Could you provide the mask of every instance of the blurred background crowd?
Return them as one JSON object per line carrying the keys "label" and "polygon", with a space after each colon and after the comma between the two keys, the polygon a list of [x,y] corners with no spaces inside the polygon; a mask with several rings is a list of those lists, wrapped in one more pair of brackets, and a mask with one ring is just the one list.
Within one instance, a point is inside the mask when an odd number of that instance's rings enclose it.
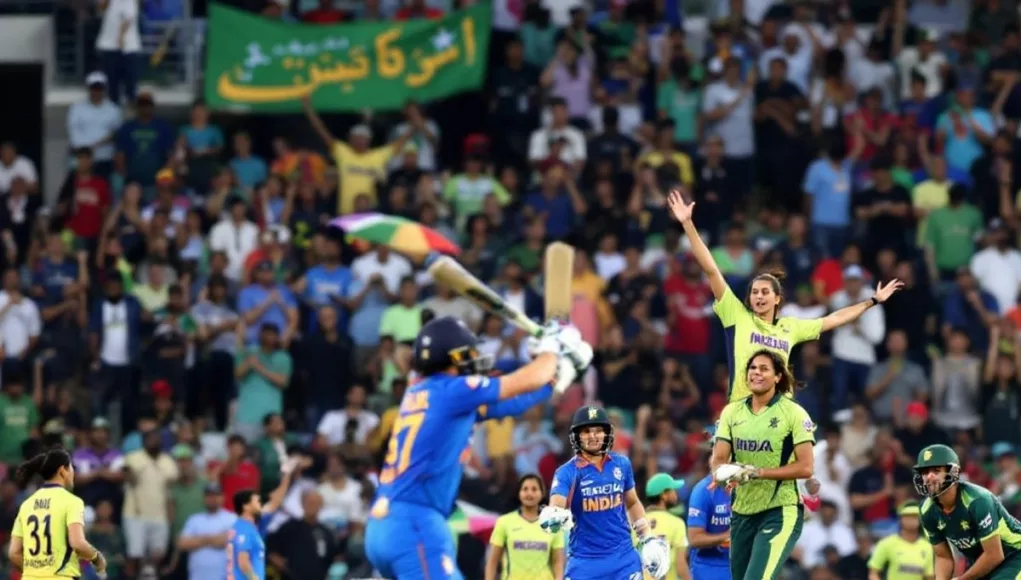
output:
{"label": "blurred background crowd", "polygon": [[[477,427],[451,532],[460,538],[459,565],[468,578],[481,578],[489,517],[515,508],[518,475],[537,473],[546,481],[570,453],[566,425],[574,408],[594,400],[612,409],[616,451],[630,455],[640,481],[658,471],[685,478],[688,491],[706,472],[708,426],[726,402],[728,375],[722,330],[710,307],[711,294],[665,208],[665,195],[676,187],[696,202],[695,221],[736,293],[743,296],[749,276],[766,269],[786,270],[784,316],[815,317],[868,297],[876,282],[899,277],[907,286],[886,305],[792,354],[794,372],[807,386],[797,396],[819,425],[816,466],[824,505],[807,526],[784,578],[861,579],[874,541],[896,530],[895,506],[915,497],[909,469],[922,446],[940,441],[956,447],[966,479],[990,487],[1015,514],[1021,497],[1021,308],[1021,38],[1018,3],[1010,0],[821,1],[721,0],[496,1],[485,90],[388,114],[252,116],[212,113],[199,101],[183,122],[168,117],[144,85],[161,81],[138,63],[153,49],[138,39],[147,22],[204,15],[205,3],[111,1],[60,5],[59,21],[85,22],[86,98],[67,111],[70,168],[55,204],[43,203],[38,164],[8,141],[0,149],[3,290],[0,294],[0,536],[8,533],[24,492],[8,478],[16,464],[48,441],[74,448],[78,492],[89,506],[89,538],[108,555],[114,578],[221,578],[230,498],[239,489],[276,490],[287,455],[308,457],[290,484],[267,545],[275,578],[367,578],[362,542],[367,503],[409,371],[410,342],[429,316],[457,315],[476,329],[503,372],[517,368],[524,356],[523,335],[429,280],[421,256],[362,242],[329,224],[336,216],[370,211],[412,219],[460,246],[459,261],[529,315],[542,318],[542,249],[552,239],[576,246],[572,321],[598,352],[592,370],[558,402]],[[368,1],[342,10],[331,0],[256,0],[232,3],[276,19],[324,24],[354,20],[432,18],[457,8],[447,0]],[[712,22],[703,38],[690,39],[681,23],[695,9]]]}

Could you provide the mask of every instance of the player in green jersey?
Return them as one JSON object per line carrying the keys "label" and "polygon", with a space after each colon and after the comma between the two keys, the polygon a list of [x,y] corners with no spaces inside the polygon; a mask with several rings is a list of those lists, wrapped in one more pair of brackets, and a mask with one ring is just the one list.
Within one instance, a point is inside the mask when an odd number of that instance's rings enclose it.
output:
{"label": "player in green jersey", "polygon": [[763,349],[753,354],[747,366],[746,379],[752,394],[743,400],[729,403],[722,412],[716,433],[711,463],[713,473],[725,463],[739,463],[745,467],[734,491],[732,505],[730,562],[732,579],[755,580],[776,579],[800,536],[805,515],[796,480],[811,478],[814,470],[814,425],[807,412],[788,395],[795,389],[795,380],[779,355],[775,351]]}
{"label": "player in green jersey", "polygon": [[764,348],[779,354],[786,365],[792,349],[799,343],[818,339],[821,333],[855,321],[873,306],[883,303],[902,287],[903,283],[895,279],[886,284],[879,284],[873,296],[867,300],[840,309],[821,318],[806,320],[779,316],[784,297],[782,283],[782,274],[760,274],[753,278],[744,302],[738,299],[727,283],[709,249],[703,241],[692,220],[695,202],[687,203],[678,190],[670,193],[668,202],[674,216],[682,225],[691,246],[692,254],[705,273],[715,300],[714,309],[723,324],[728,342],[731,378],[730,401],[742,400],[750,394],[744,375],[740,370],[746,367],[753,353]]}
{"label": "player in green jersey", "polygon": [[935,552],[935,580],[951,580],[954,572],[954,558],[951,545],[963,554],[967,562],[967,570],[955,580],[975,580],[981,578],[992,580],[1015,580],[1021,577],[1021,523],[1010,515],[995,495],[983,487],[960,480],[960,461],[953,449],[944,445],[930,445],[920,452],[915,466],[914,485],[919,494],[927,497],[921,508],[921,524]]}

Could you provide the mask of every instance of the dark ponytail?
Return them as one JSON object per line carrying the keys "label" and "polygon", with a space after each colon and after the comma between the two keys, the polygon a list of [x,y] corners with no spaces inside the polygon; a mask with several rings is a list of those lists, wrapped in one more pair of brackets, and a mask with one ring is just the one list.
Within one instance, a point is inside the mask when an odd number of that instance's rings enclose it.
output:
{"label": "dark ponytail", "polygon": [[61,467],[71,467],[71,457],[63,447],[57,446],[40,453],[18,466],[15,475],[15,483],[22,488],[27,487],[37,475],[45,481],[54,478]]}

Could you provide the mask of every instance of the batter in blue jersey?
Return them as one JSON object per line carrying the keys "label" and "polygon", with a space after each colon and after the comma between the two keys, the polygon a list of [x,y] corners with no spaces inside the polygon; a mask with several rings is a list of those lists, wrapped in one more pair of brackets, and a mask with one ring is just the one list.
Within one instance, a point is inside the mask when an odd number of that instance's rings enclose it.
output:
{"label": "batter in blue jersey", "polygon": [[730,580],[729,549],[730,534],[731,502],[730,493],[722,486],[710,488],[712,476],[708,475],[695,485],[688,502],[688,515],[687,522],[690,551],[689,558],[692,577],[701,580]]}
{"label": "batter in blue jersey", "polygon": [[[613,427],[604,409],[596,407],[583,407],[574,414],[569,440],[577,455],[557,469],[551,486],[550,503],[540,515],[540,525],[552,532],[570,528],[567,564],[564,577],[573,580],[641,580],[643,569],[655,578],[662,578],[670,568],[670,551],[665,541],[651,534],[644,510],[635,490],[633,470],[629,458],[609,451],[613,443]],[[639,538],[639,552],[634,547],[631,534],[632,526]]]}
{"label": "batter in blue jersey", "polygon": [[555,388],[566,389],[577,375],[577,369],[562,353],[580,351],[586,365],[591,359],[591,348],[583,344],[576,330],[561,332],[552,330],[532,343],[533,361],[512,374],[498,378],[484,377],[490,362],[477,354],[478,339],[460,320],[444,316],[425,324],[414,345],[414,367],[422,379],[406,390],[393,428],[366,532],[366,552],[371,563],[384,577],[399,580],[463,578],[455,566],[456,554],[447,519],[454,506],[462,475],[461,455],[468,446],[475,422],[481,419],[518,414],[549,398]]}
{"label": "batter in blue jersey", "polygon": [[227,554],[228,560],[228,580],[265,580],[266,576],[264,535],[260,525],[263,520],[261,500],[258,493],[250,490],[235,493],[234,500],[235,511],[239,517],[228,534]]}

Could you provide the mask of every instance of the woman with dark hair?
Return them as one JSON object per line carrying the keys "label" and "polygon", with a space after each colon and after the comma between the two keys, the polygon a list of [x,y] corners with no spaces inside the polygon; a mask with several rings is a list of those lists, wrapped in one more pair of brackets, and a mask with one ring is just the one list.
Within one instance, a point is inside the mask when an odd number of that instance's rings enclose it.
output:
{"label": "woman with dark hair", "polygon": [[737,370],[747,367],[755,351],[764,348],[777,354],[785,366],[793,347],[800,343],[818,339],[821,333],[855,321],[870,308],[884,302],[904,285],[901,281],[895,280],[878,286],[873,297],[833,312],[821,318],[806,320],[779,316],[784,297],[783,290],[783,272],[760,273],[753,278],[744,301],[739,300],[730,288],[708,248],[702,240],[692,220],[695,202],[686,202],[679,191],[673,191],[667,201],[675,217],[681,223],[691,245],[692,254],[705,273],[715,299],[713,308],[723,325],[729,342],[728,359],[731,372],[730,401],[747,398],[750,394],[745,375]]}
{"label": "woman with dark hair", "polygon": [[519,479],[518,490],[519,509],[498,518],[490,540],[491,549],[486,562],[485,580],[562,580],[565,566],[564,531],[551,535],[542,529],[538,521],[540,504],[545,496],[545,487],[541,478],[534,474],[526,474]]}
{"label": "woman with dark hair", "polygon": [[790,397],[798,385],[781,356],[773,350],[762,349],[753,353],[745,368],[746,382],[751,394],[746,400],[732,402],[725,407],[718,423],[711,461],[715,482],[733,488],[730,562],[732,578],[776,579],[799,538],[805,513],[796,481],[812,477],[814,472],[814,424],[806,411]]}
{"label": "woman with dark hair", "polygon": [[70,492],[74,484],[74,469],[70,454],[61,447],[54,447],[35,456],[18,467],[14,481],[23,489],[38,477],[43,480],[42,486],[22,503],[12,529],[9,551],[10,562],[29,578],[81,577],[80,559],[90,562],[101,576],[105,571],[107,563],[102,554],[86,540],[84,524],[84,501]]}

